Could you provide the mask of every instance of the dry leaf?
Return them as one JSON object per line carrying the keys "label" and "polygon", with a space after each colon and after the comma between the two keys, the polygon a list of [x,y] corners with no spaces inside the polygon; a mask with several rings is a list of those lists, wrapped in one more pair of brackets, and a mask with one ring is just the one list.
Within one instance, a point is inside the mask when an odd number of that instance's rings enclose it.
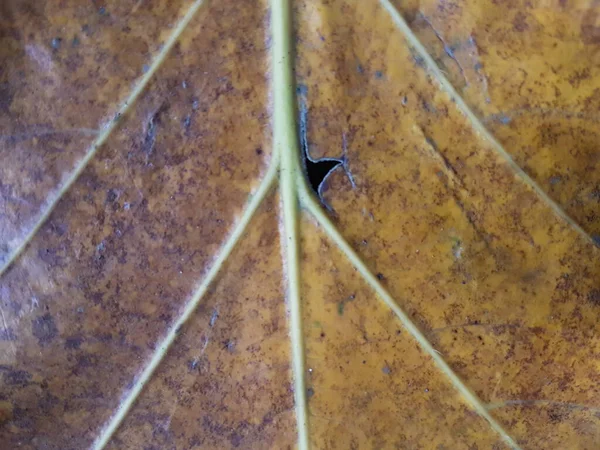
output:
{"label": "dry leaf", "polygon": [[593,449],[600,444],[598,393],[600,280],[596,245],[600,240],[597,142],[599,10],[595,2],[424,2],[315,0],[257,2],[157,0],[35,2],[5,1],[0,7],[0,443],[3,448],[43,449],[340,448],[472,449],[493,448]]}

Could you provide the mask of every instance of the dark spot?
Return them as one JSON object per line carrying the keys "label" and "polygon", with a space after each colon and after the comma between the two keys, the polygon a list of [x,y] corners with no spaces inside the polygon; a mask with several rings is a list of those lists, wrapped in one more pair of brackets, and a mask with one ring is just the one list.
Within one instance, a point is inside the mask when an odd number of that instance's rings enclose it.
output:
{"label": "dark spot", "polygon": [[588,294],[588,301],[595,306],[600,306],[600,290],[598,289],[592,289]]}
{"label": "dark spot", "polygon": [[321,338],[325,338],[326,334],[323,332],[321,332],[320,335]]}
{"label": "dark spot", "polygon": [[244,437],[240,434],[235,432],[231,435],[230,440],[230,441],[233,447],[238,447],[241,445],[243,438]]}
{"label": "dark spot", "polygon": [[68,350],[75,349],[79,349],[84,340],[81,336],[72,336],[67,338],[66,338],[64,346],[64,348]]}
{"label": "dark spot", "polygon": [[230,352],[231,354],[235,349],[236,344],[235,340],[228,340],[223,342],[223,348]]}
{"label": "dark spot", "polygon": [[79,38],[76,36],[75,36],[72,41],[72,46],[75,47],[79,46],[80,42]]}
{"label": "dark spot", "polygon": [[595,234],[591,236],[593,242],[596,246],[600,247],[600,235]]}
{"label": "dark spot", "polygon": [[100,7],[98,11],[98,13],[102,16],[107,16],[109,14],[106,9],[105,7]]}
{"label": "dark spot", "polygon": [[51,315],[47,313],[47,314],[37,318],[32,321],[32,332],[34,336],[38,339],[40,345],[45,345],[50,343],[58,334],[58,330]]}
{"label": "dark spot", "polygon": [[568,415],[567,411],[566,411],[562,408],[558,406],[554,407],[553,407],[548,410],[548,416],[549,420],[552,424],[556,424],[562,422]]}
{"label": "dark spot", "polygon": [[315,393],[314,389],[312,387],[308,387],[306,391],[307,398],[309,399],[313,397]]}
{"label": "dark spot", "polygon": [[357,72],[361,74],[365,73],[364,72],[364,69],[362,65],[359,62],[357,65]]}
{"label": "dark spot", "polygon": [[262,155],[263,153],[263,151],[260,147],[255,149],[255,153],[258,155]]}
{"label": "dark spot", "polygon": [[513,23],[513,27],[516,31],[521,32],[526,31],[529,27],[529,26],[526,21],[527,16],[523,13],[522,12],[518,12],[515,17],[512,23]]}
{"label": "dark spot", "polygon": [[308,87],[306,85],[302,84],[298,84],[296,88],[296,93],[299,95],[307,95],[308,91]]}
{"label": "dark spot", "polygon": [[4,381],[7,385],[23,387],[29,384],[31,380],[32,376],[29,372],[22,370],[9,370],[4,373],[4,378],[3,376]]}
{"label": "dark spot", "polygon": [[52,39],[51,44],[52,48],[56,50],[57,50],[60,48],[62,41],[62,39],[58,37]]}
{"label": "dark spot", "polygon": [[113,203],[118,197],[118,193],[117,191],[113,189],[109,189],[106,194],[106,197],[105,202],[108,203]]}
{"label": "dark spot", "polygon": [[381,281],[385,280],[385,276],[381,273],[377,273],[377,276],[376,274],[377,279]]}
{"label": "dark spot", "polygon": [[375,78],[378,79],[382,79],[383,77],[383,72],[378,70],[378,71],[375,72]]}

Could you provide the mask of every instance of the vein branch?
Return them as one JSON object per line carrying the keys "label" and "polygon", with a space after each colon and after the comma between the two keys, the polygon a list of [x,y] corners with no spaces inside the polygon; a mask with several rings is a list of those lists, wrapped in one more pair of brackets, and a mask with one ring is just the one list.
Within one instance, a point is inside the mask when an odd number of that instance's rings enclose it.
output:
{"label": "vein branch", "polygon": [[436,350],[417,326],[395,301],[368,268],[359,256],[345,240],[320,207],[307,189],[300,189],[300,199],[303,206],[310,212],[333,242],[337,246],[385,304],[393,311],[404,327],[412,336],[429,357],[435,362],[439,369],[472,408],[487,421],[493,430],[514,450],[519,450],[520,448],[514,439],[507,433],[499,422],[489,413],[488,409],[484,404],[467,386],[452,369],[444,359]]}
{"label": "vein branch", "polygon": [[93,446],[93,450],[100,450],[105,447],[120,425],[166,355],[178,336],[181,329],[194,312],[210,286],[217,276],[247,228],[250,221],[273,185],[277,177],[278,159],[275,155],[266,174],[255,193],[251,195],[249,203],[231,234],[225,243],[204,279],[195,291],[179,317],[172,325],[163,339],[157,346],[148,363],[130,391],[126,395],[120,403],[115,413],[99,435]]}
{"label": "vein branch", "polygon": [[176,26],[152,62],[147,72],[143,75],[125,100],[118,109],[114,117],[106,123],[102,129],[97,132],[96,137],[86,152],[84,157],[78,162],[66,180],[55,193],[48,198],[42,207],[43,211],[31,229],[21,241],[17,243],[4,260],[0,262],[0,277],[16,261],[50,216],[63,196],[67,193],[99,150],[117,127],[122,117],[129,111],[166,59],[169,53],[205,0],[196,0]]}
{"label": "vein branch", "polygon": [[563,220],[590,243],[595,246],[594,240],[578,223],[567,214],[561,206],[557,203],[538,185],[536,181],[521,168],[503,146],[487,129],[483,123],[475,114],[458,93],[452,84],[446,77],[393,4],[391,0],[380,0],[380,4],[386,9],[396,26],[403,34],[407,42],[421,57],[427,70],[437,81],[442,90],[446,92],[455,102],[460,111],[465,115],[477,133],[489,142],[494,151],[504,159],[510,168],[529,188],[533,190],[540,199],[552,209],[555,214]]}

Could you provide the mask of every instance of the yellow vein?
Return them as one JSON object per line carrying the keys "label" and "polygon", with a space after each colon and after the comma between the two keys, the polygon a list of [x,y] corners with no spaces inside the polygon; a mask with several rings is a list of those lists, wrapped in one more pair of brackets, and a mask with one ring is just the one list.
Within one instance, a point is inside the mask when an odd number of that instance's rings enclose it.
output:
{"label": "yellow vein", "polygon": [[93,446],[93,450],[100,450],[104,448],[120,425],[159,365],[176,339],[181,328],[188,320],[209,288],[245,231],[248,224],[275,181],[278,168],[278,161],[275,155],[267,173],[255,193],[251,195],[247,206],[235,228],[225,243],[204,279],[196,290],[180,316],[173,324],[163,339],[157,346],[147,365],[123,400],[119,404],[115,413],[99,435]]}
{"label": "yellow vein", "polygon": [[298,246],[298,201],[295,181],[300,170],[299,163],[299,147],[296,133],[295,110],[295,83],[293,73],[292,31],[291,14],[289,0],[271,0],[272,65],[273,125],[274,147],[281,159],[280,178],[280,187],[282,199],[284,232],[282,237],[286,264],[288,305],[290,317],[290,335],[292,351],[292,365],[294,385],[294,392],[299,450],[308,450],[310,445],[308,427],[305,382],[303,332],[300,299],[300,284]]}
{"label": "yellow vein", "polygon": [[490,143],[495,152],[502,156],[514,173],[520,177],[539,197],[545,203],[561,218],[589,242],[595,245],[593,240],[588,233],[559,206],[513,159],[512,157],[488,130],[483,123],[472,111],[437,65],[390,0],[380,0],[380,4],[387,10],[398,29],[404,34],[405,38],[423,60],[428,70],[437,80],[440,86],[450,97],[468,119],[475,130],[486,140]]}
{"label": "yellow vein", "polygon": [[42,226],[46,222],[58,203],[75,182],[103,144],[117,127],[120,120],[129,110],[144,90],[153,76],[165,60],[168,54],[204,2],[204,0],[196,0],[191,6],[185,15],[177,25],[163,46],[145,74],[141,78],[125,101],[119,108],[113,120],[109,121],[99,133],[87,151],[85,155],[77,164],[64,183],[53,197],[46,201],[44,211],[33,227],[25,237],[14,249],[0,267],[0,276],[15,262],[37,233]]}
{"label": "yellow vein", "polygon": [[391,296],[367,267],[362,260],[345,240],[336,228],[330,221],[307,188],[303,186],[300,190],[300,197],[302,205],[309,211],[321,226],[329,237],[343,253],[385,304],[394,312],[404,327],[413,337],[421,347],[434,361],[440,370],[449,380],[455,388],[480,416],[484,418],[505,442],[513,449],[519,449],[518,445],[513,439],[491,415],[484,404],[464,383],[436,350],[410,318],[397,304]]}

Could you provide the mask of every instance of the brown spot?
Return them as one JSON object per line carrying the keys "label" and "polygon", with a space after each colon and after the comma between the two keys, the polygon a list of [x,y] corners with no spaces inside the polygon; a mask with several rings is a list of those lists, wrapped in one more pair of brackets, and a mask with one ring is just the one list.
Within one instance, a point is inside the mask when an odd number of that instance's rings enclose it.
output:
{"label": "brown spot", "polygon": [[518,32],[522,32],[528,30],[529,26],[526,21],[526,16],[523,12],[518,12],[513,21],[513,26],[514,30]]}
{"label": "brown spot", "polygon": [[600,26],[596,25],[598,13],[591,12],[583,15],[583,19],[581,23],[580,29],[581,33],[581,37],[585,44],[589,45],[593,45],[600,44]]}

